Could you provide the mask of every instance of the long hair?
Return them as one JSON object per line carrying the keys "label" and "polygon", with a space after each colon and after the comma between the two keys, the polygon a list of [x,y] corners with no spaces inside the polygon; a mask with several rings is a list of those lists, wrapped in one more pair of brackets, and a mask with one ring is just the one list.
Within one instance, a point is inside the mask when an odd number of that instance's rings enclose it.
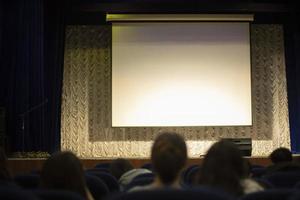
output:
{"label": "long hair", "polygon": [[54,154],[44,163],[41,174],[41,181],[42,187],[53,189],[66,190],[75,192],[86,198],[87,197],[86,186],[83,168],[81,163],[79,159],[73,153],[69,152],[59,152]]}
{"label": "long hair", "polygon": [[175,133],[169,133],[165,132],[167,133],[163,133],[156,138],[152,147],[151,154],[151,158],[154,170],[163,184],[168,185],[172,184],[178,177],[183,167],[185,166],[187,158],[187,149],[186,144],[183,138],[179,135]]}
{"label": "long hair", "polygon": [[241,184],[241,180],[247,176],[247,172],[246,163],[242,156],[241,152],[236,146],[236,145],[229,141],[222,140],[212,145],[212,146],[207,153],[200,168],[198,175],[198,184],[216,188],[223,190],[236,196],[239,196],[243,194],[243,189]]}

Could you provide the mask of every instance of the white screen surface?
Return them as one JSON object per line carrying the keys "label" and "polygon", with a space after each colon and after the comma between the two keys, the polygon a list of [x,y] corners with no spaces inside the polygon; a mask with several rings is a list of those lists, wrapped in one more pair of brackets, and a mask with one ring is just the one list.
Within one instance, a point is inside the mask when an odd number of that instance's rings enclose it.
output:
{"label": "white screen surface", "polygon": [[250,54],[249,23],[235,23],[200,22],[198,23],[113,23],[112,34],[112,127],[184,126],[220,126],[251,125],[252,121],[251,108],[251,77]]}

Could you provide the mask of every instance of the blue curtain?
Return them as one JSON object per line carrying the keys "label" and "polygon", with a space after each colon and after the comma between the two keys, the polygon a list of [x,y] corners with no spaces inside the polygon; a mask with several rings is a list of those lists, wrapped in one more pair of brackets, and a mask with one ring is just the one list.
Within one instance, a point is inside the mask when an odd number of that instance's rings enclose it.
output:
{"label": "blue curtain", "polygon": [[12,152],[21,151],[43,151],[52,152],[59,149],[60,135],[60,129],[59,125],[60,119],[61,90],[62,78],[63,54],[64,32],[64,19],[62,11],[64,4],[57,1],[31,0],[15,0],[2,2],[1,29],[2,42],[1,47],[1,82],[0,105],[6,107],[7,119],[7,143],[8,151]]}
{"label": "blue curtain", "polygon": [[49,104],[46,111],[46,127],[47,140],[43,140],[45,148],[50,152],[56,151],[60,149],[60,143],[61,101],[62,90],[63,74],[64,52],[65,27],[66,15],[67,1],[63,0],[45,0],[44,10],[45,10],[44,14],[45,24],[44,29],[45,33],[44,36],[45,44],[44,42],[45,49],[44,53],[45,53],[44,59],[45,73],[46,74],[45,79],[46,95],[48,99]]}
{"label": "blue curtain", "polygon": [[287,77],[288,93],[289,115],[290,128],[291,148],[294,153],[300,153],[300,24],[299,17],[300,17],[299,13],[292,13],[287,19],[284,27],[285,41],[285,46],[286,68]]}

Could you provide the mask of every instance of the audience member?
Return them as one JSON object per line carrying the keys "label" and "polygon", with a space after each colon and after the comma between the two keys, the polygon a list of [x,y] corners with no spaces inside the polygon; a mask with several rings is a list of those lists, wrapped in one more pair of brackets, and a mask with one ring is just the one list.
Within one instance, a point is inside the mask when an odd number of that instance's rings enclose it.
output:
{"label": "audience member", "polygon": [[273,164],[275,164],[287,162],[291,162],[293,160],[291,151],[289,149],[282,147],[276,149],[269,155],[271,156],[269,156]]}
{"label": "audience member", "polygon": [[119,180],[122,175],[127,172],[133,169],[134,169],[134,167],[129,160],[123,158],[120,158],[113,160],[110,164],[109,170],[112,175],[118,180]]}
{"label": "audience member", "polygon": [[300,171],[300,164],[296,162],[293,162],[292,152],[289,149],[282,147],[275,149],[270,155],[269,157],[273,164],[267,167],[265,175],[268,175],[276,172],[293,171]]}
{"label": "audience member", "polygon": [[121,158],[119,158],[111,162],[110,167],[110,172],[116,177],[118,181],[120,186],[120,190],[123,191],[130,182],[136,177],[141,174],[149,173],[153,173],[150,170],[141,168],[134,168],[132,164],[131,164],[129,160]]}
{"label": "audience member", "polygon": [[222,140],[217,142],[210,148],[205,157],[200,167],[200,170],[198,174],[198,184],[222,190],[227,192],[235,196],[240,196],[247,193],[263,190],[263,187],[253,180],[248,178],[249,172],[249,167],[246,161],[243,159],[242,154],[235,144],[227,140]]}
{"label": "audience member", "polygon": [[59,152],[54,154],[44,163],[41,174],[41,186],[48,189],[53,189],[66,190],[74,192],[79,194],[85,198],[89,200],[93,199],[86,185],[83,168],[81,163],[79,159],[73,153],[69,152]]}
{"label": "audience member", "polygon": [[157,189],[161,188],[168,187],[176,189],[181,189],[180,180],[180,173],[184,167],[186,163],[187,159],[187,149],[186,144],[183,138],[179,135],[175,133],[167,133],[167,132],[159,135],[155,140],[151,150],[151,159],[153,166],[154,171],[156,176],[154,181],[152,184],[145,186],[138,186],[129,191],[146,190]]}

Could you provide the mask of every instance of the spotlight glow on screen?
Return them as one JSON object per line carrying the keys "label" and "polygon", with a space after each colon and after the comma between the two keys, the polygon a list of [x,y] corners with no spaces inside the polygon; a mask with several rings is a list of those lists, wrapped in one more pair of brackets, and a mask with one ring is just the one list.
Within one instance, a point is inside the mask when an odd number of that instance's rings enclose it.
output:
{"label": "spotlight glow on screen", "polygon": [[223,126],[252,125],[251,104],[251,76],[250,53],[249,23],[245,22],[238,23],[220,22],[172,23],[146,23],[113,23],[112,34],[112,127],[187,126]]}

